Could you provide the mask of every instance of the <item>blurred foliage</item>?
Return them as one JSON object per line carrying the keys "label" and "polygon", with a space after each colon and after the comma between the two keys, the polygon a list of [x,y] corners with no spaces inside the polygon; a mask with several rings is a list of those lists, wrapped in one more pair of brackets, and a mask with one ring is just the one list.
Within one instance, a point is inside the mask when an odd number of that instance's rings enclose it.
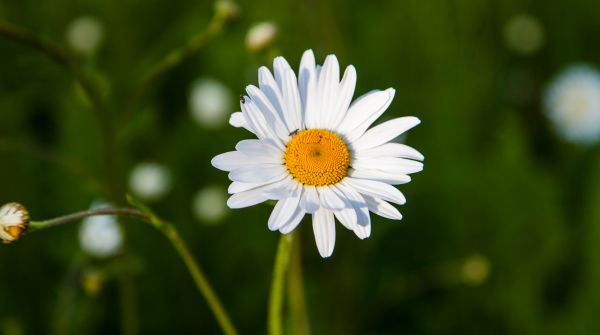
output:
{"label": "blurred foliage", "polygon": [[[392,1],[240,0],[240,16],[202,50],[158,80],[128,118],[127,97],[154,64],[208,25],[214,7],[211,1],[28,1],[6,0],[0,2],[0,19],[17,24],[65,45],[67,24],[81,15],[95,16],[104,26],[104,38],[98,53],[80,60],[106,98],[118,137],[114,152],[107,153],[117,158],[116,178],[108,182],[102,136],[90,105],[69,74],[41,54],[6,38],[0,38],[0,202],[18,201],[26,205],[37,220],[88,208],[94,199],[107,198],[108,183],[125,190],[128,170],[141,161],[155,160],[171,168],[174,184],[168,196],[152,205],[158,213],[176,224],[192,247],[243,334],[266,334],[266,307],[278,234],[267,230],[268,205],[232,211],[220,225],[206,225],[194,218],[191,203],[195,193],[203,186],[228,183],[226,174],[210,167],[210,158],[231,148],[248,133],[228,126],[206,129],[192,122],[188,104],[189,87],[197,77],[217,78],[237,93],[257,80],[257,68],[281,53],[296,68],[303,50],[312,47],[321,63],[327,53],[336,53],[342,65],[354,64],[358,71],[357,95],[376,88],[396,87],[396,98],[384,118],[415,114],[424,122],[410,133],[406,141],[426,155],[425,170],[402,188],[408,199],[402,223],[375,218],[371,239],[361,241],[340,226],[333,258],[320,259],[308,223],[300,226],[307,301],[313,334],[598,334],[600,326],[596,313],[600,304],[600,154],[597,148],[579,148],[557,139],[543,114],[540,99],[545,84],[559,70],[573,61],[599,65],[600,12],[597,1]],[[0,248],[0,332],[11,334],[109,334],[120,332],[119,273],[133,275],[140,333],[148,334],[219,333],[217,325],[181,262],[166,240],[147,225],[127,221],[128,253],[106,261],[88,259],[78,247],[77,224],[53,229]],[[510,52],[503,40],[504,23],[520,12],[535,16],[544,27],[545,43],[537,53],[526,57]],[[243,42],[249,26],[264,19],[274,22],[280,31],[276,46],[256,55],[248,52]],[[464,264],[474,256],[483,277],[472,282]]]}

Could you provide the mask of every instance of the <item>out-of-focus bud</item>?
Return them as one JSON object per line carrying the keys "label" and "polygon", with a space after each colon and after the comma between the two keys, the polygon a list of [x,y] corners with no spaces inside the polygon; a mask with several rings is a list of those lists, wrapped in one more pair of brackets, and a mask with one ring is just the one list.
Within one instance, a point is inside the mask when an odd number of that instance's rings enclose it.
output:
{"label": "out-of-focus bud", "polygon": [[466,259],[462,266],[462,278],[465,283],[473,286],[477,286],[485,282],[489,276],[491,269],[490,263],[488,259],[481,255],[473,255]]}
{"label": "out-of-focus bud", "polygon": [[103,28],[101,23],[96,18],[87,16],[82,16],[73,20],[69,25],[67,29],[67,40],[72,49],[80,53],[88,55],[93,54],[99,47],[103,38]]}
{"label": "out-of-focus bud", "polygon": [[88,270],[83,273],[81,280],[81,284],[85,292],[90,296],[96,296],[100,292],[102,288],[104,283],[104,279],[102,275],[99,271],[91,269],[93,270]]}
{"label": "out-of-focus bud", "polygon": [[[117,222],[116,218],[112,216],[92,216],[84,219],[80,227],[79,236],[80,247],[89,255],[98,258],[107,258],[117,255],[121,250],[123,239],[122,231]],[[92,204],[91,209],[96,209],[105,207],[108,205],[98,200]]]}
{"label": "out-of-focus bud", "polygon": [[238,5],[234,1],[230,0],[218,0],[215,4],[215,9],[216,15],[224,18],[229,20],[234,19],[238,17],[240,13],[240,9]]}
{"label": "out-of-focus bud", "polygon": [[252,26],[249,30],[246,36],[246,45],[249,51],[254,52],[259,52],[263,50],[272,44],[275,39],[277,35],[277,27],[274,23],[270,22],[262,22]]}
{"label": "out-of-focus bud", "polygon": [[192,201],[192,210],[197,219],[205,223],[216,224],[227,214],[228,209],[225,205],[228,197],[224,188],[220,186],[208,186],[198,191]]}
{"label": "out-of-focus bud", "polygon": [[29,214],[25,207],[17,203],[8,203],[0,208],[0,238],[3,243],[10,243],[20,238],[24,234],[28,227],[29,221]]}
{"label": "out-of-focus bud", "polygon": [[190,92],[189,101],[190,108],[193,119],[200,125],[211,128],[217,128],[225,125],[232,109],[233,94],[229,88],[218,80],[207,78],[200,78],[193,82]]}
{"label": "out-of-focus bud", "polygon": [[134,195],[146,201],[156,201],[161,199],[171,188],[171,174],[168,168],[161,164],[153,162],[145,162],[137,164],[131,171],[129,179],[129,186]]}

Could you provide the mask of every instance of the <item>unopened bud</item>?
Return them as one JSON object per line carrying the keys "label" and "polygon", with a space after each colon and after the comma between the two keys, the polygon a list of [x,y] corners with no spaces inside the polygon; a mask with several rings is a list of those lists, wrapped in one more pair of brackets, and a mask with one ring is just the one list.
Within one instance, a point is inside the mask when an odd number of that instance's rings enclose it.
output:
{"label": "unopened bud", "polygon": [[25,207],[17,203],[8,203],[0,208],[0,238],[3,243],[10,243],[20,238],[26,232],[29,222],[29,214]]}
{"label": "unopened bud", "polygon": [[276,37],[277,33],[277,27],[274,23],[270,22],[261,22],[251,27],[248,32],[246,36],[246,45],[248,49],[253,52],[259,52],[270,46]]}

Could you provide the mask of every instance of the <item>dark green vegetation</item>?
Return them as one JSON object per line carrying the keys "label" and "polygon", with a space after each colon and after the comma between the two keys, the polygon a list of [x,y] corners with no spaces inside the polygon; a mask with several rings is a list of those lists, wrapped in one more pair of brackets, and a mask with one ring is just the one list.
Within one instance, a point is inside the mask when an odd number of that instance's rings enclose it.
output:
{"label": "dark green vegetation", "polygon": [[[190,208],[193,195],[203,186],[228,183],[226,174],[210,167],[210,159],[249,134],[228,126],[209,130],[192,122],[188,105],[189,87],[197,77],[218,78],[237,94],[248,84],[257,82],[256,69],[281,53],[296,68],[303,50],[313,47],[320,63],[329,52],[337,54],[342,66],[354,63],[358,72],[357,95],[376,88],[394,87],[398,93],[385,118],[414,114],[423,121],[405,140],[425,155],[425,170],[401,187],[408,199],[401,223],[375,218],[371,238],[362,242],[339,225],[335,252],[329,260],[319,258],[308,223],[301,226],[303,265],[308,307],[313,334],[597,334],[600,330],[600,152],[595,148],[580,148],[558,139],[544,116],[541,100],[544,85],[561,69],[574,61],[599,65],[600,10],[596,1],[396,1],[240,1],[241,14],[196,54],[155,81],[135,107],[127,101],[138,83],[166,54],[209,26],[213,5],[207,1],[36,1],[8,0],[0,3],[0,18],[40,34],[66,47],[65,32],[70,21],[81,15],[93,15],[104,24],[104,41],[95,56],[82,58],[83,73],[102,94],[101,122],[69,73],[39,52],[0,36],[0,203],[19,201],[28,207],[34,219],[44,219],[84,209],[100,197],[123,203],[128,171],[139,161],[154,160],[166,164],[173,173],[173,188],[163,200],[151,204],[158,214],[175,223],[205,269],[242,334],[266,334],[266,313],[272,266],[279,234],[267,230],[268,205],[232,211],[220,225],[206,225],[194,218]],[[219,333],[217,323],[194,287],[185,268],[166,240],[149,226],[127,220],[128,253],[107,261],[91,260],[80,251],[75,224],[38,233],[0,249],[0,331],[9,334],[109,334],[121,332],[122,273],[130,277],[139,331],[145,334]],[[532,14],[544,25],[545,43],[537,53],[525,57],[509,51],[503,37],[505,22],[518,13]],[[261,54],[249,54],[243,41],[250,24],[270,19],[280,27],[275,47]],[[481,283],[465,280],[464,263],[474,256],[491,270]],[[105,278],[100,293],[89,295],[81,283],[93,269]]]}

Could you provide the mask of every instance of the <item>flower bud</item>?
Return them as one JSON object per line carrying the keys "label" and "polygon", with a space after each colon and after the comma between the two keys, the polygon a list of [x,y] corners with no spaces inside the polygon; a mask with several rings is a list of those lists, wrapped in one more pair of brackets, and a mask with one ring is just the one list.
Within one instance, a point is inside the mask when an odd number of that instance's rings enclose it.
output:
{"label": "flower bud", "polygon": [[248,49],[252,52],[259,52],[265,49],[270,46],[276,37],[277,33],[277,27],[274,23],[270,22],[261,22],[251,27],[246,36],[246,45]]}
{"label": "flower bud", "polygon": [[29,222],[29,213],[23,206],[17,203],[8,203],[0,208],[0,238],[3,243],[10,243],[20,238],[26,232]]}
{"label": "flower bud", "polygon": [[240,8],[234,1],[230,0],[218,0],[215,4],[215,10],[218,16],[220,16],[228,20],[234,19],[238,17],[240,12]]}

